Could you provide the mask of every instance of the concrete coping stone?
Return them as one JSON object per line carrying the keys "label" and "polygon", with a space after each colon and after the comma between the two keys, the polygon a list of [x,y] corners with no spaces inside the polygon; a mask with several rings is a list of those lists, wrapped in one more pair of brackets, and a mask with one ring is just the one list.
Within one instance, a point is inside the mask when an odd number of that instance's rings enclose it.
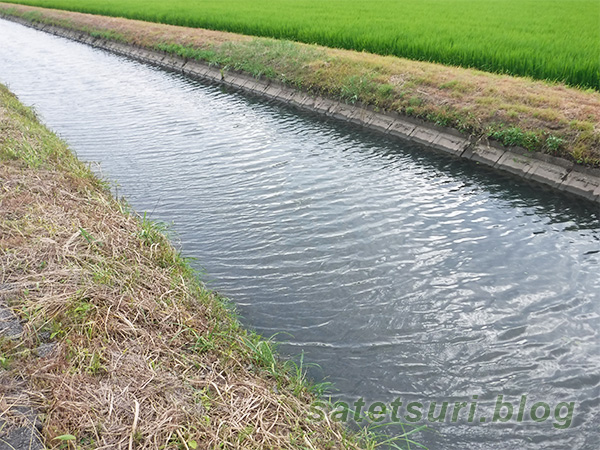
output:
{"label": "concrete coping stone", "polygon": [[[197,73],[198,76],[202,78],[209,79],[214,79],[215,75],[216,75],[212,68],[208,67],[205,67],[200,69]],[[218,74],[219,80],[222,74]]]}
{"label": "concrete coping stone", "polygon": [[271,87],[271,83],[269,83],[265,81],[260,80],[256,80],[257,82],[257,86],[255,92],[258,95],[264,97],[264,95],[265,91]]}
{"label": "concrete coping stone", "polygon": [[274,81],[257,79],[233,72],[226,72],[198,61],[190,60],[159,51],[93,37],[83,32],[40,23],[33,23],[21,18],[0,14],[4,18],[39,30],[85,43],[90,45],[181,72],[201,79],[231,86],[250,93],[289,104],[327,116],[364,126],[370,129],[399,138],[406,139],[464,158],[488,165],[498,169],[560,189],[600,203],[600,170],[576,166],[573,162],[540,153],[533,153],[518,147],[508,149],[493,141],[472,142],[456,129],[443,127],[410,117],[401,116],[395,113],[380,113],[365,105],[351,105],[323,97],[310,95]]}
{"label": "concrete coping stone", "polygon": [[528,174],[533,166],[534,159],[533,158],[508,151],[506,150],[494,166],[503,170],[520,176],[525,178],[529,178]]}
{"label": "concrete coping stone", "polygon": [[331,110],[336,106],[336,102],[332,100],[322,97],[318,97],[316,100],[313,109],[329,117],[332,115]]}
{"label": "concrete coping stone", "polygon": [[387,130],[390,135],[398,137],[405,139],[410,139],[410,136],[414,133],[417,126],[406,121],[398,119],[395,119],[390,125]]}
{"label": "concrete coping stone", "polygon": [[209,67],[206,72],[205,71],[204,77],[209,79],[213,81],[223,82],[225,79],[223,74],[218,70],[211,67]]}
{"label": "concrete coping stone", "polygon": [[304,99],[305,94],[300,91],[293,91],[292,97],[291,97],[289,101],[290,105],[291,105],[297,108],[300,108]]}
{"label": "concrete coping stone", "polygon": [[367,122],[372,117],[370,116],[371,112],[363,107],[357,105],[353,105],[353,108],[351,113],[347,120],[348,123],[359,125],[362,127],[367,128]]}
{"label": "concrete coping stone", "polygon": [[181,59],[174,57],[167,57],[161,62],[165,65],[171,68],[176,69],[180,68],[183,64],[183,62]]}
{"label": "concrete coping stone", "polygon": [[371,129],[385,133],[388,133],[389,127],[394,123],[395,119],[380,113],[373,113],[370,121],[366,125]]}
{"label": "concrete coping stone", "polygon": [[365,108],[357,107],[354,113],[350,119],[351,123],[367,127],[368,123],[372,120],[373,113]]}
{"label": "concrete coping stone", "polygon": [[338,120],[349,121],[351,117],[353,117],[356,111],[356,106],[350,105],[343,103],[338,103],[332,107],[330,111],[331,116]]}
{"label": "concrete coping stone", "polygon": [[284,88],[283,87],[279,93],[277,98],[287,103],[290,103],[295,94],[295,91],[288,89]]}
{"label": "concrete coping stone", "polygon": [[188,62],[185,67],[184,71],[185,73],[190,75],[191,76],[200,77],[204,77],[208,69],[203,65],[195,61],[188,61]]}
{"label": "concrete coping stone", "polygon": [[246,85],[246,89],[251,92],[254,93],[258,92],[261,89],[262,85],[258,80],[252,80]]}
{"label": "concrete coping stone", "polygon": [[244,90],[244,87],[247,82],[248,81],[244,78],[240,77],[236,74],[230,74],[230,76],[226,76],[226,82],[231,86],[233,86],[241,90]]}
{"label": "concrete coping stone", "polygon": [[307,110],[314,111],[314,107],[316,103],[317,99],[314,97],[309,95],[305,95],[301,100],[300,102],[300,106]]}
{"label": "concrete coping stone", "polygon": [[460,137],[445,133],[440,133],[437,138],[432,144],[433,147],[446,152],[453,154],[457,156],[461,156],[469,144],[469,140],[465,136]]}
{"label": "concrete coping stone", "polygon": [[270,85],[266,87],[262,94],[271,99],[276,99],[280,93],[282,89],[278,86],[274,85]]}
{"label": "concrete coping stone", "polygon": [[[155,52],[149,50],[143,49],[139,49],[138,52],[139,56],[142,58],[153,60],[162,59],[162,55],[160,55]],[[187,59],[186,62],[187,64]]]}
{"label": "concrete coping stone", "polygon": [[410,134],[409,138],[414,141],[421,144],[430,145],[434,143],[440,134],[439,131],[435,130],[431,128],[427,128],[420,126],[416,126],[411,134]]}
{"label": "concrete coping stone", "polygon": [[557,165],[540,160],[536,160],[532,163],[532,167],[529,172],[530,179],[536,181],[546,184],[556,188],[564,181],[573,167],[573,162],[570,167]]}
{"label": "concrete coping stone", "polygon": [[463,158],[469,159],[489,166],[494,167],[500,159],[506,152],[506,150],[499,149],[495,147],[490,146],[486,143],[476,143],[466,148],[462,155]]}
{"label": "concrete coping stone", "polygon": [[588,174],[582,171],[576,170],[571,170],[559,187],[562,190],[588,198],[590,200],[597,200],[598,195],[598,191],[600,188],[600,178],[592,177]]}
{"label": "concrete coping stone", "polygon": [[243,90],[248,90],[248,87],[252,85],[255,85],[255,81],[253,78],[243,76],[245,77],[241,77],[241,86],[245,89]]}

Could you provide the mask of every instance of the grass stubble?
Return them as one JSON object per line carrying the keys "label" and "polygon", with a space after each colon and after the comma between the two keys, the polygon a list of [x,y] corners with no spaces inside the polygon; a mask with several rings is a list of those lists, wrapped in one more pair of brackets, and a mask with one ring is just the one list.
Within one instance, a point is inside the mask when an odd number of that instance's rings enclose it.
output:
{"label": "grass stubble", "polygon": [[108,186],[70,152],[65,143],[39,123],[33,111],[23,105],[0,84],[0,307],[7,308],[23,322],[23,333],[17,340],[0,335],[0,436],[25,422],[22,407],[31,407],[40,414],[43,440],[48,448],[81,449],[345,449],[374,448],[381,440],[374,431],[350,432],[338,423],[310,421],[309,408],[322,386],[307,383],[301,362],[278,360],[273,343],[241,328],[226,300],[206,288],[188,262],[170,243],[161,225],[133,213],[123,201],[114,199]]}
{"label": "grass stubble", "polygon": [[276,81],[313,95],[320,95],[352,104],[360,104],[378,111],[397,114],[440,126],[456,129],[475,140],[490,139],[508,147],[517,147],[558,157],[589,167],[600,167],[600,92],[593,89],[579,89],[556,83],[387,56],[324,47],[277,39],[257,38],[225,32],[145,22],[127,19],[0,3],[0,13],[23,17],[27,20],[78,30],[96,37],[160,51],[219,67],[224,71],[242,72],[259,79]]}

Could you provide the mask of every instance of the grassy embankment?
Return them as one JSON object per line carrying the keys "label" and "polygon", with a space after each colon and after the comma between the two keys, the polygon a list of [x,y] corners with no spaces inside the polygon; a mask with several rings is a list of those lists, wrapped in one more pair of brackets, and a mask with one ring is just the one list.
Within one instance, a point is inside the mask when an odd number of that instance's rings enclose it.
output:
{"label": "grassy embankment", "polygon": [[328,47],[341,48],[458,66],[478,68],[487,71],[559,81],[575,86],[600,88],[599,53],[600,6],[596,0],[373,0],[361,0],[204,0],[9,0],[17,3],[191,27],[203,28],[324,45]]}
{"label": "grassy embankment", "polygon": [[[441,126],[452,127],[475,138],[489,138],[500,142],[508,147],[519,146],[533,152],[541,152],[571,160],[583,165],[600,168],[600,93],[592,89],[578,89],[559,84],[405,59],[350,51],[264,38],[252,38],[243,35],[62,11],[16,5],[0,4],[0,11],[38,21],[84,31],[96,36],[172,53],[191,59],[197,59],[223,68],[248,73],[258,78],[275,80],[305,91],[352,103],[361,103],[374,108],[424,120]],[[140,16],[153,9],[149,7],[126,10],[131,16]],[[172,20],[173,15],[165,14],[156,15],[155,20]],[[113,2],[102,2],[107,5],[103,12],[110,12]],[[587,37],[587,28],[582,26],[579,30]],[[596,54],[588,63],[599,62]],[[80,7],[95,4],[76,2]],[[527,41],[522,47],[529,48],[531,43]]]}
{"label": "grassy embankment", "polygon": [[[113,198],[106,185],[70,152],[63,142],[39,123],[32,110],[23,106],[4,86],[0,85],[0,308],[8,306],[26,324],[19,340],[0,335],[0,414],[0,436],[24,419],[16,406],[31,403],[42,414],[44,439],[49,448],[87,449],[108,448],[186,449],[205,448],[267,449],[374,448],[374,434],[366,429],[361,435],[350,435],[337,423],[309,421],[309,407],[318,389],[306,383],[301,367],[290,361],[283,363],[276,358],[272,343],[243,330],[223,300],[205,288],[184,258],[171,246],[161,226],[131,212],[124,203]],[[39,350],[44,342],[56,343],[48,355]]]}

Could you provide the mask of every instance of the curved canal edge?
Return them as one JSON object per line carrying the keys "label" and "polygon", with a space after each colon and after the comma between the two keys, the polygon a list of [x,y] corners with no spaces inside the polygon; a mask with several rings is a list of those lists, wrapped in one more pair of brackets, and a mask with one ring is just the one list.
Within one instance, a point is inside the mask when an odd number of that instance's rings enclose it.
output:
{"label": "curved canal edge", "polygon": [[42,449],[45,441],[49,447],[106,448],[216,448],[225,442],[241,449],[278,448],[371,448],[375,438],[367,429],[358,435],[343,429],[342,424],[311,420],[311,404],[318,398],[319,388],[306,382],[302,362],[280,361],[271,342],[245,330],[232,313],[226,300],[206,288],[195,272],[167,238],[162,226],[130,211],[128,205],[112,196],[108,186],[71,152],[64,142],[39,122],[35,114],[0,84],[0,264],[3,272],[0,281],[0,447]]}
{"label": "curved canal edge", "polygon": [[273,80],[258,79],[246,74],[221,69],[196,60],[192,60],[172,54],[92,35],[86,32],[48,24],[0,11],[0,17],[49,33],[83,43],[146,63],[152,64],[190,77],[217,84],[324,116],[354,124],[398,139],[412,141],[440,151],[550,186],[555,189],[573,194],[600,204],[600,169],[584,167],[568,160],[541,153],[528,151],[521,147],[506,147],[487,139],[469,137],[452,128],[443,127],[394,113],[380,113],[367,106],[349,104],[326,97],[311,95]]}

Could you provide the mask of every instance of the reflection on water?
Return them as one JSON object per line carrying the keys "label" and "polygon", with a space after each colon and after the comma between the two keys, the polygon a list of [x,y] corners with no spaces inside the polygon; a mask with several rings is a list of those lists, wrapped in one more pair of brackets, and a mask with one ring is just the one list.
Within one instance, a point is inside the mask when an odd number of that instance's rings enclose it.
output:
{"label": "reflection on water", "polygon": [[119,193],[127,196],[136,209],[173,224],[186,254],[197,258],[215,288],[235,300],[247,325],[290,342],[282,348],[289,354],[306,353],[306,360],[320,365],[311,375],[335,382],[338,399],[392,402],[397,396],[408,402],[471,401],[476,394],[482,411],[493,407],[499,393],[518,407],[520,396],[554,406],[561,402],[576,402],[572,425],[566,431],[553,426],[554,410],[546,422],[467,422],[431,424],[436,431],[416,438],[433,448],[477,449],[536,448],[594,448],[599,438],[600,366],[599,307],[600,214],[596,206],[471,164],[274,105],[231,93],[0,20],[0,81],[8,84],[25,103],[34,105],[46,123],[67,139],[82,159],[99,162],[102,174],[119,182]]}

